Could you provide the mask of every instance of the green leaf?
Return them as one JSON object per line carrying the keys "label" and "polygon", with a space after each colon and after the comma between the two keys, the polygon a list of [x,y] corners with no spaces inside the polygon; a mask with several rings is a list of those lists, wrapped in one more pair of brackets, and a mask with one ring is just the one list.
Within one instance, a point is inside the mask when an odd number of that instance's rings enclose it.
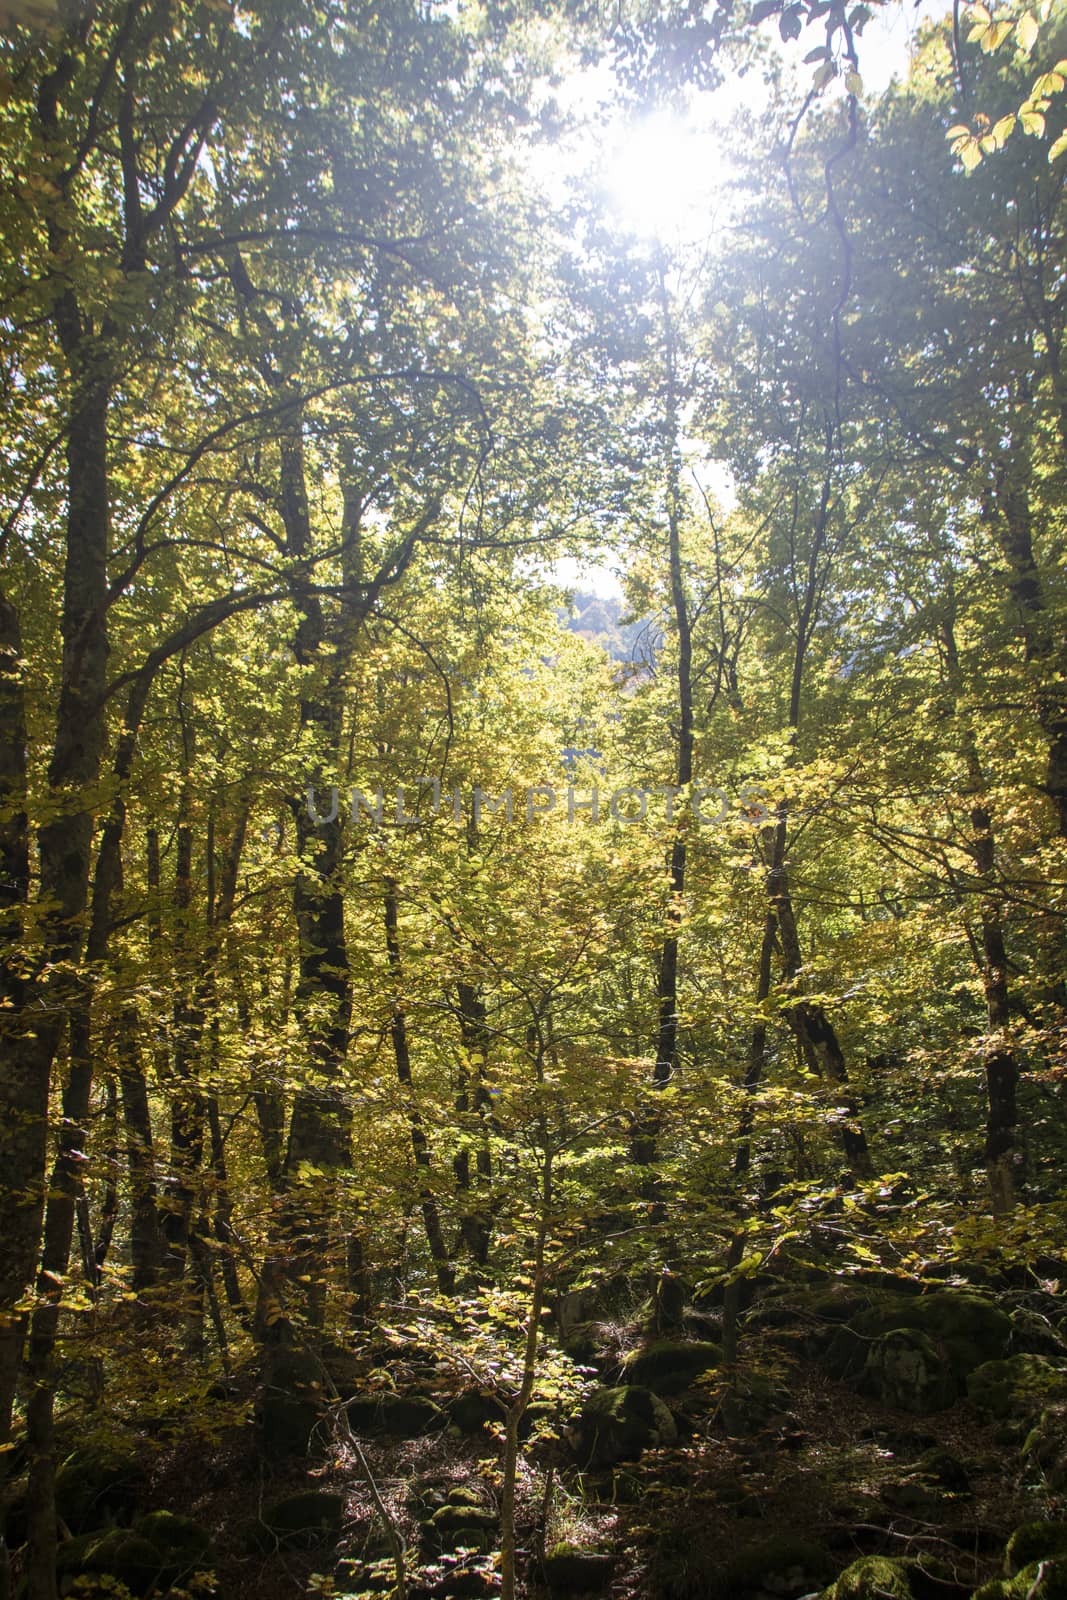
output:
{"label": "green leaf", "polygon": [[978,138],[971,137],[965,140],[961,140],[956,148],[955,152],[959,157],[966,171],[971,171],[979,165],[982,159],[982,154]]}

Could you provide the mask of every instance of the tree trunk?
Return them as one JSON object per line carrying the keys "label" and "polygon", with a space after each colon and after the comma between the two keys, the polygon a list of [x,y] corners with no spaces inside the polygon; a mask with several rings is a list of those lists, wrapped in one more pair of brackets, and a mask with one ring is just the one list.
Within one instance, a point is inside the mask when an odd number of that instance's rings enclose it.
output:
{"label": "tree trunk", "polygon": [[438,1207],[429,1180],[431,1161],[428,1143],[415,1100],[406,1025],[406,1018],[400,986],[402,975],[398,928],[398,902],[395,882],[386,880],[384,910],[387,956],[394,987],[390,1026],[398,1080],[405,1093],[410,1134],[415,1163],[419,1178],[419,1203],[429,1247],[442,1293],[451,1293],[455,1286],[455,1274],[442,1229]]}

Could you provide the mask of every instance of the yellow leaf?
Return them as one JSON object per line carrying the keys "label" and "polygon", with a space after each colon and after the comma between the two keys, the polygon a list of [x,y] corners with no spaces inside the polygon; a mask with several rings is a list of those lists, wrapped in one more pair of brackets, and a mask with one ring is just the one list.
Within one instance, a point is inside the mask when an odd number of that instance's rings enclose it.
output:
{"label": "yellow leaf", "polygon": [[1014,130],[1016,123],[1016,117],[1014,113],[1010,113],[999,119],[992,129],[992,137],[996,141],[996,149],[1002,148],[1007,139]]}
{"label": "yellow leaf", "polygon": [[1067,151],[1067,132],[1059,136],[1050,148],[1048,155],[1048,159],[1050,164],[1056,160],[1060,155]]}
{"label": "yellow leaf", "polygon": [[978,140],[972,137],[966,140],[961,141],[956,151],[966,171],[972,171],[982,161],[982,154]]}
{"label": "yellow leaf", "polygon": [[1045,117],[1041,112],[1022,110],[1020,114],[1020,122],[1024,132],[1031,136],[1041,136],[1045,130]]}
{"label": "yellow leaf", "polygon": [[1019,47],[1027,56],[1031,53],[1039,33],[1039,26],[1037,20],[1030,11],[1025,11],[1016,25],[1016,41]]}

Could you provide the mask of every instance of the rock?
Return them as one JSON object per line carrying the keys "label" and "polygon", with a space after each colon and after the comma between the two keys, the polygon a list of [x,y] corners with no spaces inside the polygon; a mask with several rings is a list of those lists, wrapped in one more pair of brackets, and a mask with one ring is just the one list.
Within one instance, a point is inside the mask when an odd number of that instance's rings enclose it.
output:
{"label": "rock", "polygon": [[428,1592],[436,1600],[491,1600],[498,1592],[497,1582],[493,1574],[476,1565],[455,1565],[437,1582],[432,1585]]}
{"label": "rock", "polygon": [[974,1293],[945,1290],[924,1295],[906,1302],[906,1317],[899,1326],[918,1328],[944,1347],[958,1377],[965,1378],[971,1370],[985,1361],[1005,1356],[1010,1348],[1011,1322],[1008,1314],[984,1296]]}
{"label": "rock", "polygon": [[343,1525],[345,1501],[343,1495],[322,1491],[308,1490],[278,1500],[263,1508],[258,1519],[247,1527],[246,1543],[252,1548],[267,1553],[282,1549],[308,1549],[335,1542]]}
{"label": "rock", "polygon": [[1045,1558],[1067,1558],[1067,1522],[1032,1521],[1019,1527],[1010,1537],[1005,1553],[1005,1573],[1010,1577],[1017,1575],[1023,1568]]}
{"label": "rock", "polygon": [[[931,1340],[958,1393],[969,1373],[984,1362],[1007,1356],[1011,1337],[1011,1321],[1007,1314],[985,1297],[970,1291],[940,1290],[925,1294],[871,1288],[861,1295],[859,1290],[829,1292],[810,1301],[810,1308],[832,1325],[814,1336],[813,1348],[833,1376],[846,1381],[864,1375],[871,1341],[900,1330],[910,1330]],[[861,1297],[866,1309],[856,1309]]]}
{"label": "rock", "polygon": [[885,1503],[906,1511],[934,1513],[954,1499],[971,1493],[970,1478],[964,1465],[947,1451],[934,1449],[928,1451],[906,1472],[891,1479],[880,1487],[879,1494]]}
{"label": "rock", "polygon": [[614,1558],[610,1555],[559,1542],[546,1556],[543,1565],[543,1573],[546,1585],[552,1594],[561,1594],[600,1592],[610,1582],[615,1566]]}
{"label": "rock", "polygon": [[1057,1491],[1067,1487],[1067,1406],[1059,1405],[1045,1408],[1021,1448],[1023,1455],[1043,1470],[1050,1488]]}
{"label": "rock", "polygon": [[862,1387],[886,1404],[913,1414],[923,1414],[944,1409],[952,1404],[957,1394],[957,1382],[947,1358],[940,1352],[930,1337],[917,1330],[902,1328],[881,1335],[868,1349]]}
{"label": "rock", "polygon": [[435,1510],[423,1525],[423,1543],[428,1550],[435,1553],[455,1550],[460,1547],[473,1548],[483,1552],[491,1548],[499,1520],[497,1513],[465,1500],[455,1500]]}
{"label": "rock", "polygon": [[558,1297],[554,1307],[554,1317],[557,1324],[560,1339],[565,1341],[580,1326],[594,1319],[600,1307],[600,1296],[596,1287],[586,1286],[565,1291]]}
{"label": "rock", "polygon": [[448,1415],[429,1397],[418,1394],[395,1394],[391,1390],[355,1396],[347,1405],[349,1424],[358,1432],[375,1433],[402,1439],[418,1437],[447,1425]]}
{"label": "rock", "polygon": [[[891,1558],[879,1555],[864,1557],[850,1565],[824,1593],[823,1600],[924,1600],[932,1593],[930,1580],[918,1561],[904,1558]],[[942,1591],[951,1594],[951,1587]]]}
{"label": "rock", "polygon": [[1045,1317],[1023,1307],[1018,1307],[1011,1312],[1013,1352],[1045,1355],[1061,1361],[1067,1356],[1067,1346],[1057,1328]]}
{"label": "rock", "polygon": [[718,1417],[728,1434],[735,1437],[749,1436],[768,1426],[785,1412],[789,1401],[789,1393],[766,1375],[754,1371],[741,1374],[723,1395],[719,1406]]}
{"label": "rock", "polygon": [[448,1404],[449,1419],[466,1435],[477,1435],[488,1423],[503,1422],[506,1414],[506,1407],[499,1396],[485,1391],[472,1389],[455,1396]]}
{"label": "rock", "polygon": [[212,1539],[208,1531],[193,1519],[164,1509],[155,1511],[137,1519],[133,1526],[133,1533],[149,1540],[161,1555],[161,1579],[169,1585],[195,1571],[210,1568]]}
{"label": "rock", "polygon": [[785,1535],[774,1535],[760,1541],[730,1558],[710,1580],[707,1587],[708,1600],[749,1600],[764,1595],[794,1600],[826,1582],[833,1570],[833,1563],[828,1551],[818,1544]]}
{"label": "rock", "polygon": [[967,1396],[978,1410],[999,1420],[1033,1421],[1050,1402],[1067,1399],[1067,1374],[1044,1355],[1021,1353],[1004,1360],[988,1361],[977,1368],[968,1376]]}
{"label": "rock", "polygon": [[664,1402],[648,1388],[632,1385],[597,1389],[587,1402],[577,1424],[575,1454],[583,1467],[607,1467],[624,1460],[634,1459],[645,1450],[672,1443],[678,1438],[675,1422]]}
{"label": "rock", "polygon": [[[95,1587],[91,1581],[94,1577],[119,1583],[134,1595],[144,1596],[154,1587],[161,1574],[164,1558],[152,1542],[129,1530],[116,1528],[103,1533],[86,1535],[59,1546],[56,1563],[57,1583],[62,1594],[68,1593],[76,1584],[78,1595],[92,1593]],[[100,1586],[101,1592],[114,1591],[114,1583],[103,1582]]]}
{"label": "rock", "polygon": [[57,1513],[72,1533],[90,1532],[108,1521],[128,1519],[136,1508],[139,1497],[145,1488],[146,1478],[133,1446],[124,1441],[106,1440],[85,1445],[76,1450],[62,1463],[56,1474],[55,1491]]}
{"label": "rock", "polygon": [[659,1394],[676,1394],[689,1387],[700,1374],[716,1366],[721,1358],[721,1348],[711,1341],[685,1341],[655,1338],[628,1353],[623,1362],[623,1371],[628,1382],[645,1387]]}
{"label": "rock", "polygon": [[1067,1600],[1067,1560],[1053,1558],[1038,1561],[1026,1566],[1013,1576],[984,1585],[974,1594],[974,1600]]}

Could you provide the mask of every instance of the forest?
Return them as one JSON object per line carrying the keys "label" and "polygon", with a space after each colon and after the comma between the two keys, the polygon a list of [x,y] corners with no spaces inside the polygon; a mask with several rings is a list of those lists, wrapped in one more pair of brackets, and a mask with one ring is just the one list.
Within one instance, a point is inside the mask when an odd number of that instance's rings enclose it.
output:
{"label": "forest", "polygon": [[1065,1600],[1067,1578],[1067,0],[961,0],[917,14],[893,0],[7,0],[0,27],[0,1600],[554,1600]]}

